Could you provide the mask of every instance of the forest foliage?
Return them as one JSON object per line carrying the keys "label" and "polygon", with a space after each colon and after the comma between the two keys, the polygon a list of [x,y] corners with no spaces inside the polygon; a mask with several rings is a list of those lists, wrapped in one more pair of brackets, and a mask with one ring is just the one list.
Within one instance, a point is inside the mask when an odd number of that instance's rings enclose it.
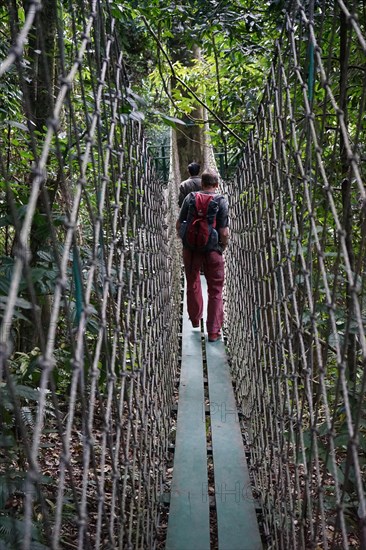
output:
{"label": "forest foliage", "polygon": [[[32,169],[40,163],[50,127],[54,130],[42,188],[31,224],[29,258],[19,278],[11,330],[6,329],[13,349],[0,382],[0,441],[2,462],[0,472],[0,540],[18,542],[23,536],[21,501],[28,486],[26,473],[29,456],[22,442],[34,428],[41,396],[39,389],[45,370],[42,360],[55,292],[60,288],[61,261],[66,260],[54,358],[59,368],[53,370],[42,407],[48,428],[63,433],[57,402],[58,396],[67,402],[75,371],[75,336],[83,310],[83,290],[88,282],[91,296],[85,328],[85,343],[96,349],[98,336],[105,328],[103,315],[113,313],[113,298],[103,305],[105,244],[120,242],[109,228],[96,233],[103,220],[110,229],[114,219],[114,195],[105,212],[99,211],[107,153],[111,178],[125,170],[119,202],[127,212],[124,226],[119,226],[127,250],[142,226],[141,207],[144,192],[143,160],[128,156],[133,148],[128,122],[142,122],[152,145],[160,145],[170,130],[208,123],[211,141],[216,152],[224,151],[227,167],[236,168],[248,136],[253,137],[253,123],[265,97],[274,112],[274,88],[263,92],[274,71],[286,70],[286,58],[280,64],[274,44],[283,37],[286,11],[290,5],[280,0],[259,3],[253,0],[192,0],[180,3],[155,0],[112,1],[99,6],[85,64],[77,62],[78,48],[84,39],[87,2],[60,1],[45,0],[36,21],[41,34],[32,25],[21,55],[15,54],[13,65],[0,76],[0,311],[5,314],[17,262],[24,252],[18,237],[25,222],[34,179],[44,177]],[[313,182],[312,197],[317,226],[303,191],[283,205],[282,197],[274,199],[253,186],[239,197],[249,212],[269,211],[280,219],[277,230],[290,245],[281,261],[292,260],[301,311],[301,330],[308,339],[311,361],[316,361],[312,330],[318,333],[329,356],[325,393],[334,409],[333,428],[338,430],[334,441],[337,451],[337,468],[329,464],[329,425],[321,408],[316,427],[304,422],[302,454],[311,461],[312,446],[320,449],[319,456],[332,476],[335,469],[343,485],[352,529],[357,523],[358,507],[355,472],[349,460],[350,427],[354,417],[360,428],[358,436],[359,463],[364,469],[365,432],[362,348],[359,344],[360,327],[352,306],[354,295],[359,292],[362,324],[366,318],[363,271],[365,228],[361,194],[355,178],[348,180],[351,158],[347,156],[328,90],[314,65],[314,51],[299,18],[294,20],[299,64],[289,75],[291,87],[283,87],[281,118],[255,134],[261,152],[257,159],[269,168],[279,149],[287,147],[289,171],[302,182]],[[328,62],[330,88],[344,115],[344,128],[364,178],[364,161],[365,53],[360,43],[344,40],[344,33],[350,35],[350,25],[336,8],[329,0],[306,3],[306,16],[313,5],[323,59]],[[109,128],[95,122],[98,117],[114,121],[113,101],[117,94],[112,68],[105,73],[108,89],[103,102],[98,99],[98,79],[106,43],[112,33],[121,47],[126,81],[114,140],[127,143],[122,151],[109,141]],[[9,56],[33,3],[11,1],[0,5],[0,60]],[[53,514],[53,480],[45,476],[32,488],[35,520],[48,506]],[[65,104],[55,128],[52,115],[57,97],[74,63],[79,77],[67,90]],[[77,214],[78,228],[65,255],[64,242],[76,192],[84,197]],[[114,330],[108,325],[109,339],[96,366],[101,393],[109,375],[106,365]],[[346,359],[347,397],[337,388],[339,367],[334,350],[337,345]],[[320,149],[334,201],[334,210],[329,207],[317,158]],[[34,548],[41,548],[45,538],[34,523],[31,534]],[[132,351],[133,341],[124,356],[130,371],[139,363]],[[347,235],[343,251],[334,212],[338,214]],[[318,144],[310,141],[309,118],[314,122]],[[197,104],[205,106],[203,120],[192,115]],[[300,179],[297,159],[304,161],[307,176]],[[85,372],[93,367],[93,357],[85,354]],[[350,399],[351,421],[344,411],[345,396]],[[330,489],[326,505],[334,509],[334,496]],[[139,259],[137,276],[144,275],[147,269]],[[75,514],[75,504],[66,503],[65,513]],[[96,125],[96,146],[87,132]],[[310,280],[314,308],[310,303],[306,284]],[[330,311],[336,321],[337,335],[331,330]],[[138,306],[130,323],[139,326]],[[284,131],[282,144],[277,136],[281,121]],[[297,220],[301,219],[301,236],[295,235]],[[96,266],[94,277],[90,283],[86,273]],[[51,503],[41,503],[41,487]],[[312,109],[311,117],[304,107],[304,96]],[[345,255],[350,260],[346,270],[340,259]],[[356,277],[352,286],[347,278],[348,272]],[[268,246],[268,258],[278,253]],[[365,6],[356,2],[362,15]],[[300,86],[296,69],[305,84]],[[111,295],[118,293],[110,282]],[[300,383],[305,402],[308,396]],[[132,252],[126,262],[134,263]],[[366,32],[361,17],[361,34]],[[334,301],[329,304],[329,287]]]}
{"label": "forest foliage", "polygon": [[[157,1],[130,3],[130,8],[126,10],[127,3],[113,7],[112,13],[121,23],[121,39],[126,52],[126,63],[134,88],[142,99],[142,109],[147,127],[161,127],[161,122],[179,128],[179,124],[203,124],[203,120],[192,119],[191,113],[198,100],[208,108],[206,121],[209,125],[213,145],[219,150],[226,146],[235,157],[249,131],[260,100],[272,55],[274,40],[278,37],[282,19],[282,2],[265,2],[260,6],[254,2],[233,2],[227,1],[168,3]],[[199,48],[199,56],[191,54],[195,48]],[[182,86],[174,86],[174,80],[178,79]]]}

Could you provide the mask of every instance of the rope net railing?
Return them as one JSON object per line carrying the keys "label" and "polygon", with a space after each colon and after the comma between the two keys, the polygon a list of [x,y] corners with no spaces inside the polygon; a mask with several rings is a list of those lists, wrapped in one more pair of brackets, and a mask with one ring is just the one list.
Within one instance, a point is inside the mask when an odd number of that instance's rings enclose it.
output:
{"label": "rope net railing", "polygon": [[0,374],[0,548],[154,548],[158,542],[159,496],[163,491],[171,407],[179,353],[181,272],[170,205],[176,203],[175,190],[157,178],[153,162],[148,155],[137,99],[130,89],[119,44],[120,26],[109,11],[111,5],[105,1],[41,2],[34,0],[26,3],[10,2],[0,8],[0,94],[0,301],[1,321]]}
{"label": "rope net railing", "polygon": [[233,184],[229,185],[232,231],[227,281],[227,334],[238,399],[246,419],[253,485],[261,507],[263,524],[271,548],[307,548],[342,549],[366,547],[365,471],[366,423],[365,365],[366,281],[365,141],[366,51],[364,5],[358,2],[301,2],[297,0],[288,8],[285,24],[253,130],[247,144]]}

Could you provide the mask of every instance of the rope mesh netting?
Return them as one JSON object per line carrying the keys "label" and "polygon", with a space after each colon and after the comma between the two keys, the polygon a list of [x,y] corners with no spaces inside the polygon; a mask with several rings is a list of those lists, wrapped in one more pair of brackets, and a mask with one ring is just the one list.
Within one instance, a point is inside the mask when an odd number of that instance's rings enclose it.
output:
{"label": "rope mesh netting", "polygon": [[[24,9],[13,0],[0,10],[0,58],[0,236],[0,308],[1,312],[0,385],[0,544],[5,548],[154,548],[159,543],[159,496],[164,490],[164,475],[180,343],[181,263],[174,232],[177,190],[159,179],[147,151],[137,97],[130,88],[119,43],[119,19],[114,20],[110,2],[43,2],[30,0]],[[261,520],[270,548],[356,548],[366,544],[364,487],[366,439],[365,394],[365,244],[366,232],[364,174],[366,44],[363,11],[358,16],[340,2],[291,2],[255,124],[233,183],[227,182],[231,211],[231,242],[227,254],[226,333],[239,405],[244,413],[253,485],[261,507]]]}
{"label": "rope mesh netting", "polygon": [[179,355],[181,272],[170,202],[176,203],[175,190],[157,177],[142,130],[140,112],[125,72],[117,24],[109,12],[109,2],[49,2],[29,1],[25,12],[15,1],[0,9],[0,32],[9,39],[1,44],[0,169],[1,250],[0,273],[1,340],[0,398],[0,548],[153,548],[158,538],[159,496],[164,490],[165,459],[170,427],[170,411]]}
{"label": "rope mesh netting", "polygon": [[254,127],[245,149],[234,183],[228,186],[231,204],[232,238],[227,280],[227,333],[238,400],[247,422],[247,437],[251,452],[251,468],[255,490],[261,505],[264,527],[271,545],[277,548],[366,548],[365,472],[366,426],[365,366],[366,360],[365,246],[366,242],[365,143],[366,50],[364,5],[356,2],[356,13],[340,0],[336,2],[303,3],[295,0],[289,9]]}

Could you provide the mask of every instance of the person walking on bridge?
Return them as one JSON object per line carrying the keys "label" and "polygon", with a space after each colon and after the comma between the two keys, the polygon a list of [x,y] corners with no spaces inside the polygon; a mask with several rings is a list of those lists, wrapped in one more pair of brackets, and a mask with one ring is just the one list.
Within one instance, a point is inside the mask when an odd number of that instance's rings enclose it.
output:
{"label": "person walking on bridge", "polygon": [[[194,328],[199,327],[203,314],[203,301],[200,274],[201,268],[207,281],[208,293],[207,322],[208,342],[215,342],[221,339],[221,332],[224,316],[223,305],[224,265],[223,252],[227,246],[229,237],[228,203],[224,196],[217,194],[219,181],[218,174],[210,169],[206,169],[202,174],[201,180],[202,184],[201,191],[189,193],[184,200],[176,225],[177,232],[183,242],[183,260],[187,285],[187,304],[188,314]],[[197,205],[199,206],[201,214],[203,210],[207,220],[211,237],[206,242],[205,246],[200,248],[192,245],[190,227],[194,218],[193,212],[198,210]]]}
{"label": "person walking on bridge", "polygon": [[198,175],[200,170],[200,164],[196,162],[193,162],[188,165],[188,170],[190,177],[182,182],[179,187],[178,205],[181,207],[185,198],[189,193],[193,191],[197,191],[201,189],[201,177]]}

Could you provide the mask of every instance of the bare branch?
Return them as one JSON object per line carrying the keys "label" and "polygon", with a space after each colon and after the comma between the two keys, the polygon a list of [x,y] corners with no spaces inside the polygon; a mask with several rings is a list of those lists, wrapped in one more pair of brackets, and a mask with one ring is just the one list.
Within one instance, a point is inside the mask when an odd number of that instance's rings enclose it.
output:
{"label": "bare branch", "polygon": [[245,142],[223,122],[209,106],[199,98],[197,94],[179,77],[177,76],[173,65],[169,57],[159,39],[153,30],[144,16],[142,16],[142,20],[143,20],[148,30],[153,37],[157,44],[167,61],[171,71],[172,76],[195,98],[197,102],[201,104],[214,118],[217,122],[221,125],[234,137],[242,144],[245,145]]}

